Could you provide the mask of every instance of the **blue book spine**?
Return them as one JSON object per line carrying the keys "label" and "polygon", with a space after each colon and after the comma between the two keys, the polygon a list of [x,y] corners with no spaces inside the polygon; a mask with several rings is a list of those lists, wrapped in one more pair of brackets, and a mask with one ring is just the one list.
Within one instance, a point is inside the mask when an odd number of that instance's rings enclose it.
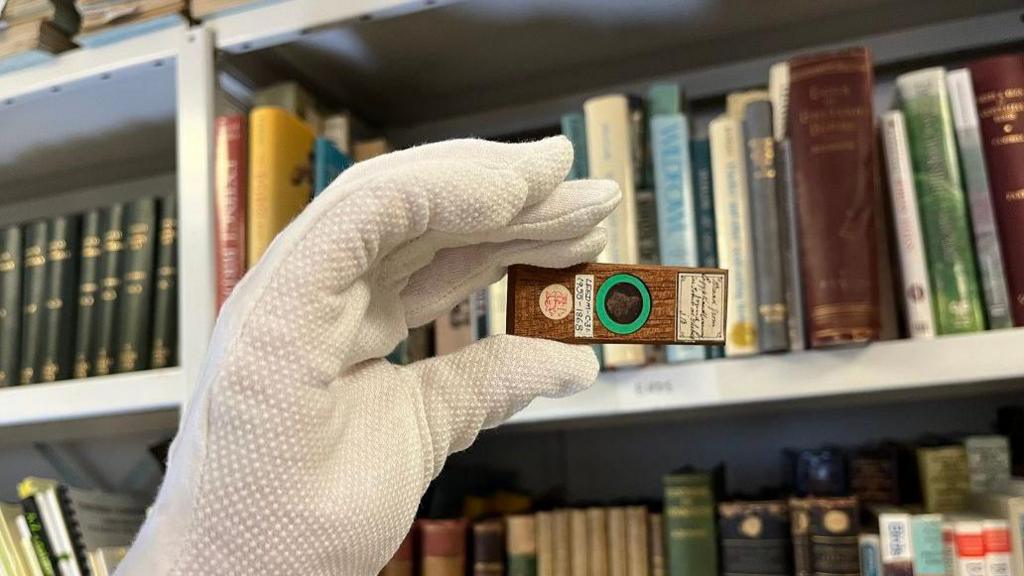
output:
{"label": "blue book spine", "polygon": [[574,153],[574,160],[567,179],[572,180],[589,178],[588,156],[585,121],[583,113],[578,112],[564,114],[561,118],[562,134],[570,140]]}
{"label": "blue book spine", "polygon": [[346,169],[353,164],[352,160],[338,149],[331,140],[321,137],[316,140],[314,151],[314,199]]}
{"label": "blue book spine", "polygon": [[[696,216],[696,229],[698,260],[698,266],[714,268],[718,266],[714,201],[714,192],[712,175],[710,146],[709,139],[691,140],[690,147],[693,187],[694,212]],[[707,347],[706,358],[724,358],[724,348],[719,346]]]}
{"label": "blue book spine", "polygon": [[913,555],[913,568],[915,576],[942,576],[945,572],[942,526],[943,518],[941,514],[919,514],[911,517],[911,547]]}
{"label": "blue book spine", "polygon": [[[660,261],[662,265],[695,267],[699,265],[695,209],[689,149],[689,132],[687,118],[681,114],[654,115],[650,121],[651,150],[653,159],[658,232],[660,251]],[[668,362],[677,362],[703,359],[706,353],[703,347],[691,346],[670,346],[665,348]]]}
{"label": "blue book spine", "polygon": [[861,534],[859,538],[860,576],[883,576],[880,553],[880,539],[878,535],[868,534]]}

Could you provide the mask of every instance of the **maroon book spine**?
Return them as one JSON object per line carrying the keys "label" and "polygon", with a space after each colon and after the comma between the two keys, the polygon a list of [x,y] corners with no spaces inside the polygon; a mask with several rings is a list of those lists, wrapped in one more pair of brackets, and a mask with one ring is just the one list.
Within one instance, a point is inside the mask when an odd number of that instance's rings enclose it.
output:
{"label": "maroon book spine", "polygon": [[1013,322],[1015,326],[1024,326],[1024,54],[1019,53],[992,57],[974,62],[969,67],[972,77],[993,204],[1010,295]]}
{"label": "maroon book spine", "polygon": [[788,125],[793,154],[795,194],[797,198],[806,325],[811,345],[817,347],[870,341],[878,338],[880,321],[878,253],[877,246],[876,157],[872,108],[873,74],[870,53],[861,47],[847,50],[797,58],[790,61],[790,87]]}
{"label": "maroon book spine", "polygon": [[467,524],[466,520],[419,520],[419,525],[421,541],[421,576],[465,576],[466,554]]}
{"label": "maroon book spine", "polygon": [[392,558],[379,574],[379,576],[413,576],[414,572],[414,536],[415,532],[412,528],[404,539]]}
{"label": "maroon book spine", "polygon": [[244,115],[229,115],[216,118],[215,129],[215,218],[217,290],[217,305],[219,309],[246,271],[246,248],[245,233],[248,160],[246,119]]}

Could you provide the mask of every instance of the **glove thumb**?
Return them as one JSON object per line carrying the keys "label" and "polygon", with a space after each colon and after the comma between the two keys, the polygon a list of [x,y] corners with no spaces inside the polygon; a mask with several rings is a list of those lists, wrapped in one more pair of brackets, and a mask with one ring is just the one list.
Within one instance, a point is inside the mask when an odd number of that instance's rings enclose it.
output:
{"label": "glove thumb", "polygon": [[558,397],[570,395],[589,387],[596,378],[599,368],[595,355],[589,347],[516,336],[500,335],[482,340],[455,353],[415,363],[407,368],[417,374],[420,384],[425,415],[433,452],[433,475],[439,474],[447,455],[469,447],[481,430],[499,425],[539,396]]}

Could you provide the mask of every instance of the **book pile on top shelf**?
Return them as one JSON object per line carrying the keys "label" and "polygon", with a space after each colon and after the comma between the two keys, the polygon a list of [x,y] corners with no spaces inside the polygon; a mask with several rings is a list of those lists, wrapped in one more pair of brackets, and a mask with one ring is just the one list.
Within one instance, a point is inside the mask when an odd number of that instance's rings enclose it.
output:
{"label": "book pile on top shelf", "polygon": [[264,5],[280,2],[282,0],[191,0],[191,12],[193,17],[200,20],[210,17],[239,12],[247,10]]}
{"label": "book pile on top shelf", "polygon": [[144,520],[147,506],[147,499],[127,494],[116,494],[70,487],[49,479],[28,477],[18,485],[19,503],[0,503],[0,576],[108,576],[113,574]]}
{"label": "book pile on top shelf", "polygon": [[[727,493],[724,465],[705,471],[687,467],[663,476],[663,501],[620,500],[608,505],[586,501],[567,504],[563,498],[548,496],[535,501],[515,489],[508,473],[476,469],[445,471],[421,503],[419,518],[381,576],[509,575],[520,576],[620,575],[625,576],[716,576],[720,574],[892,576],[1009,576],[1024,574],[1024,478],[1012,478],[1009,442],[1004,435],[979,435],[956,442],[931,440],[917,445],[888,441],[849,449],[829,448],[784,451],[784,487],[764,489],[755,497]],[[1020,437],[1014,437],[1017,473],[1021,472]]]}
{"label": "book pile on top shelf", "polygon": [[189,23],[188,0],[75,0],[75,5],[81,16],[81,30],[74,40],[84,47],[98,47],[177,25]]}
{"label": "book pile on top shelf", "polygon": [[174,196],[160,198],[145,198],[73,214],[0,228],[0,387],[48,382],[171,366],[177,361],[177,210]]}
{"label": "book pile on top shelf", "polygon": [[79,26],[79,17],[71,0],[8,0],[0,9],[0,74],[32,66],[49,60],[56,54],[72,48],[76,45],[69,39],[77,33]]}

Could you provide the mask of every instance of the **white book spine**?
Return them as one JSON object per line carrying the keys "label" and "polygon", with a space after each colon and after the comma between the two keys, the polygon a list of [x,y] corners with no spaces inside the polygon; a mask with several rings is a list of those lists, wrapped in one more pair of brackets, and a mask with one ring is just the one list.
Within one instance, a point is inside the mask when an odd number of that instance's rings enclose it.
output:
{"label": "white book spine", "polygon": [[789,63],[784,61],[773,64],[769,70],[769,97],[772,105],[773,117],[773,135],[776,140],[782,140],[786,138],[786,124],[788,117],[789,85]]}
{"label": "white book spine", "polygon": [[[583,104],[586,128],[589,172],[591,178],[614,180],[618,185],[622,195],[620,204],[605,220],[608,243],[598,260],[602,262],[632,264],[639,264],[639,247],[637,235],[635,176],[633,172],[629,102],[625,95],[608,95],[589,99]],[[645,363],[645,353],[643,345],[603,345],[603,359],[606,367],[638,366]]]}
{"label": "white book spine", "polygon": [[487,312],[488,335],[506,334],[507,304],[507,276],[503,276],[502,279],[489,286],[487,290],[488,299]]}
{"label": "white book spine", "polygon": [[904,116],[901,111],[890,111],[883,114],[882,121],[884,151],[888,176],[901,272],[901,284],[908,330],[912,338],[931,338],[935,336],[935,325],[932,307],[932,299],[912,167]]}
{"label": "white book spine", "polygon": [[741,124],[739,120],[726,116],[720,116],[711,122],[709,129],[719,265],[729,271],[725,356],[740,356],[758,353],[757,325],[758,317],[748,190]]}
{"label": "white book spine", "polygon": [[985,549],[986,576],[1011,576],[1011,554],[1010,533],[1008,521],[993,519],[983,521],[982,526]]}
{"label": "white book spine", "polygon": [[18,516],[16,520],[18,530],[24,559],[32,576],[44,576],[38,561],[35,550],[32,544],[31,534],[24,516]]}
{"label": "white book spine", "polygon": [[879,515],[880,555],[884,574],[912,574],[913,556],[911,533],[911,518],[909,514],[903,513],[884,513]]}

